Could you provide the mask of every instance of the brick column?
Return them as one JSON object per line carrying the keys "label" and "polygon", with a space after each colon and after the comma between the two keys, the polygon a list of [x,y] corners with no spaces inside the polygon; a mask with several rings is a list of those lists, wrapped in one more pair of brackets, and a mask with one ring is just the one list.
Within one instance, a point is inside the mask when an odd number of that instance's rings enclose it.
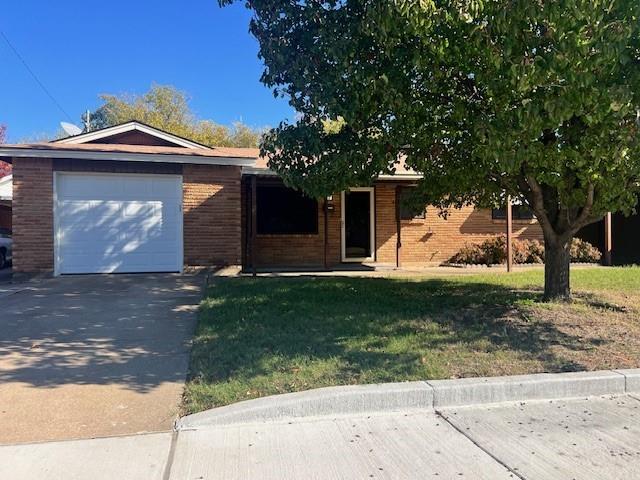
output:
{"label": "brick column", "polygon": [[54,267],[53,196],[53,171],[51,159],[20,158],[13,158],[13,206],[12,211],[13,235],[13,271],[21,273],[52,272]]}
{"label": "brick column", "polygon": [[241,231],[241,168],[233,166],[215,166],[186,164],[183,168],[184,262],[187,266],[240,265],[242,240]]}

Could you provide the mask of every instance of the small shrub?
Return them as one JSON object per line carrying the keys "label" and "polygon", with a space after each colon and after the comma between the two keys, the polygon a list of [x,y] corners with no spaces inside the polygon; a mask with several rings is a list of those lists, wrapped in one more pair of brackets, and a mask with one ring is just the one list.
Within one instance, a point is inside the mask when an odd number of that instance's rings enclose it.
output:
{"label": "small shrub", "polygon": [[484,254],[480,248],[480,246],[476,244],[465,244],[452,258],[450,261],[453,263],[464,264],[481,264],[485,263],[485,259]]}
{"label": "small shrub", "polygon": [[602,257],[602,253],[598,249],[588,242],[585,241],[578,238],[574,238],[570,249],[571,262],[596,263],[600,261]]}
{"label": "small shrub", "polygon": [[528,251],[528,255],[527,259],[525,263],[535,263],[540,264],[544,263],[544,245],[540,241],[536,240],[522,240],[527,246]]}
{"label": "small shrub", "polygon": [[480,248],[484,254],[485,263],[488,265],[506,263],[506,236],[497,236],[485,240],[480,246]]}
{"label": "small shrub", "polygon": [[[534,263],[536,262],[530,262],[531,255],[531,251],[530,246],[528,241],[517,241],[517,240],[513,242],[513,262],[517,264]],[[505,254],[506,257],[506,251]]]}
{"label": "small shrub", "polygon": [[[506,235],[501,235],[487,239],[480,244],[467,244],[456,254],[451,258],[450,263],[467,264],[484,264],[489,265],[506,263]],[[515,239],[513,243],[513,261],[517,264],[544,264],[544,244],[537,240]],[[583,240],[575,238],[572,243],[570,253],[572,262],[591,263],[598,263],[602,257],[601,252],[591,244]]]}

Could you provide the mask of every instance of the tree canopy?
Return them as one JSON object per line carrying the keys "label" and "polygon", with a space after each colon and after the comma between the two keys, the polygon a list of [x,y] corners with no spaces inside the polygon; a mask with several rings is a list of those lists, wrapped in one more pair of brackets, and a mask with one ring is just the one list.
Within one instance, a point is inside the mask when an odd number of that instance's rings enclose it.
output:
{"label": "tree canopy", "polygon": [[[545,297],[569,298],[569,246],[576,231],[610,211],[632,212],[636,204],[640,177],[638,114],[640,103],[640,3],[636,0],[338,0],[316,1],[251,0],[247,3],[255,12],[249,28],[260,42],[260,55],[266,66],[261,80],[279,95],[287,97],[301,115],[295,124],[281,124],[267,135],[262,146],[272,166],[288,183],[318,197],[356,185],[370,184],[379,173],[394,173],[400,159],[424,177],[418,188],[421,201],[447,208],[470,204],[488,206],[502,203],[507,194],[531,206],[544,232],[546,251]],[[339,120],[342,128],[326,128],[326,121]]]}
{"label": "tree canopy", "polygon": [[106,94],[100,95],[103,104],[90,115],[92,129],[104,128],[132,120],[136,120],[160,129],[192,140],[210,146],[247,147],[257,147],[264,130],[254,129],[240,122],[234,123],[231,127],[208,120],[197,119],[189,107],[189,98],[185,93],[172,86],[160,85],[152,85],[149,91],[141,95],[120,95]]}

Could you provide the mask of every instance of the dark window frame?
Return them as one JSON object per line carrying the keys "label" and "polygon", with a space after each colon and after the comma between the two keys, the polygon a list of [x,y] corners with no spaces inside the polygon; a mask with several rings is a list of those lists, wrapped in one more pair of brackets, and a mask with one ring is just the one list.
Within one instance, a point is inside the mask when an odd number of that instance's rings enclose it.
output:
{"label": "dark window frame", "polygon": [[403,221],[422,220],[426,219],[426,206],[420,211],[422,212],[417,213],[413,211],[402,201],[404,196],[409,195],[412,189],[417,187],[404,186],[399,188],[399,197],[398,199],[400,203],[399,212],[400,220]]}
{"label": "dark window frame", "polygon": [[[289,188],[282,184],[256,183],[256,234],[266,236],[307,235],[319,235],[318,209],[318,201],[305,195],[300,191]],[[275,202],[280,205],[278,212],[273,211]],[[268,192],[272,194],[271,198],[267,198]]]}
{"label": "dark window frame", "polygon": [[[526,205],[512,205],[512,216],[513,220],[517,220],[528,221],[533,220],[535,217],[531,208]],[[497,220],[506,221],[506,207],[502,208],[496,208],[492,209],[492,220]]]}

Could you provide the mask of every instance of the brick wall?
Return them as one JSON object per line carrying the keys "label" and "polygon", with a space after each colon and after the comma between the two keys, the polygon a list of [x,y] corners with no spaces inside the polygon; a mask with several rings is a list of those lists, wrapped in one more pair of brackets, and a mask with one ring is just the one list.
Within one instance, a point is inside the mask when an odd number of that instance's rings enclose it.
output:
{"label": "brick wall", "polygon": [[[436,207],[427,207],[425,219],[419,218],[401,221],[401,262],[411,264],[439,264],[449,259],[466,243],[480,242],[489,237],[505,233],[507,223],[503,220],[493,220],[489,209],[476,209],[472,207],[464,207],[460,209],[451,209],[446,220],[439,215]],[[379,182],[376,186],[377,234],[376,241],[378,250],[377,261],[383,263],[395,263],[396,255],[395,184]],[[536,221],[522,221],[514,220],[513,230],[515,238],[522,238],[543,240],[541,228]]]}
{"label": "brick wall", "polygon": [[184,253],[185,265],[239,265],[241,261],[241,167],[229,166],[183,165],[183,176]]}
{"label": "brick wall", "polygon": [[46,159],[14,158],[13,163],[13,207],[12,211],[13,237],[13,268],[15,272],[41,272],[52,271],[54,266],[53,249],[53,175],[52,160]]}
{"label": "brick wall", "polygon": [[[320,267],[324,266],[325,225],[323,199],[318,204],[318,234],[260,234],[256,235],[255,252],[255,267]],[[340,195],[334,195],[332,203],[334,208],[328,211],[327,222],[328,227],[327,260],[328,265],[335,265],[341,262],[340,215]],[[242,212],[243,240],[243,265],[248,265],[248,258],[246,258],[247,237],[249,228],[247,216],[250,203],[249,181],[247,180],[243,188]]]}
{"label": "brick wall", "polygon": [[[506,228],[505,221],[492,220],[490,210],[469,207],[451,210],[447,219],[442,218],[435,207],[428,207],[425,219],[402,220],[401,225],[402,246],[400,259],[403,264],[426,265],[439,264],[449,259],[466,243],[480,242],[488,237],[504,233]],[[318,215],[319,235],[258,235],[256,239],[256,267],[314,266],[322,266],[324,254],[324,222],[322,209],[319,205]],[[395,264],[396,259],[397,227],[396,223],[395,194],[396,183],[386,182],[378,182],[375,186],[375,228],[376,262],[382,264]],[[333,197],[334,210],[329,212],[328,225],[328,265],[335,265],[341,262],[341,195],[336,193]],[[536,221],[520,221],[514,220],[514,238],[542,239],[542,232]],[[247,203],[245,198],[243,205]]]}

